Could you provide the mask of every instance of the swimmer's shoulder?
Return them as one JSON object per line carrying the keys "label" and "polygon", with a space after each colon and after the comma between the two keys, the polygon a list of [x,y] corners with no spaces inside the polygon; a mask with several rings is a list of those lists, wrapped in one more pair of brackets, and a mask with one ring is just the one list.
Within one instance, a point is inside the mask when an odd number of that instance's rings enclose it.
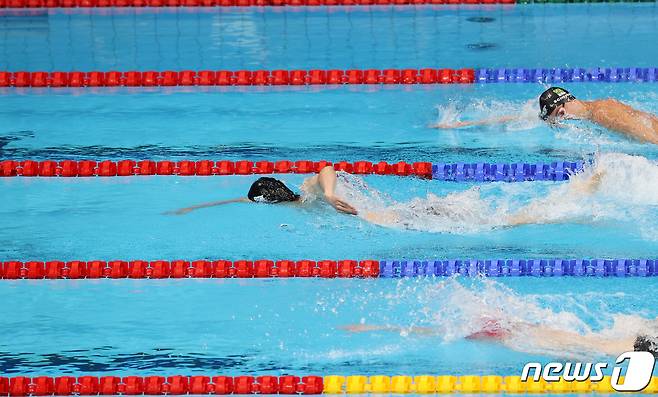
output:
{"label": "swimmer's shoulder", "polygon": [[616,99],[612,98],[605,98],[607,99],[602,99],[590,101],[585,103],[589,106],[592,113],[599,113],[612,111],[617,110],[633,110],[630,106]]}
{"label": "swimmer's shoulder", "polygon": [[585,102],[589,108],[590,115],[590,119],[597,122],[602,122],[606,124],[610,122],[619,122],[621,117],[622,119],[632,117],[636,111],[628,105],[614,98],[607,98]]}

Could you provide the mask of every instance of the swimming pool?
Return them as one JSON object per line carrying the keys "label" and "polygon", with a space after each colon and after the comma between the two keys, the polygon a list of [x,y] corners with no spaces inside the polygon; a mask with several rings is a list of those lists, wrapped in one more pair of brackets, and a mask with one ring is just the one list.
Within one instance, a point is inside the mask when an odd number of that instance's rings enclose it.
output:
{"label": "swimming pool", "polygon": [[[540,83],[402,86],[92,88],[1,88],[0,160],[300,160],[474,163],[585,161],[604,173],[599,187],[592,195],[579,193],[574,182],[460,183],[404,177],[341,175],[341,193],[365,209],[394,204],[407,217],[388,228],[336,213],[321,202],[306,208],[236,204],[174,217],[163,213],[202,202],[244,196],[257,176],[76,178],[0,178],[1,197],[0,261],[287,259],[504,259],[655,258],[658,247],[657,215],[658,150],[579,122],[554,130],[537,121],[535,97],[545,88]],[[0,373],[10,375],[117,375],[395,375],[400,374],[519,375],[524,364],[577,358],[612,362],[613,358],[551,351],[517,339],[515,348],[463,338],[477,330],[483,316],[528,322],[567,331],[600,331],[617,338],[633,336],[642,318],[657,318],[656,277],[454,278],[361,279],[1,280],[3,331],[0,335]],[[315,7],[293,8],[62,9],[1,11],[0,69],[30,71],[212,69],[470,67],[655,67],[656,5],[619,3],[495,6]],[[658,114],[656,87],[653,83],[572,83],[567,86],[578,98],[613,97]],[[428,128],[429,123],[503,115],[509,112],[525,115],[512,125],[441,131]],[[436,327],[438,336],[420,337],[403,332],[348,333],[341,327],[356,323]],[[511,228],[503,219],[529,204],[542,223]],[[419,197],[422,204],[439,201],[461,217],[415,216]],[[297,191],[305,175],[277,175]],[[553,29],[570,32],[567,38],[541,35]]]}
{"label": "swimming pool", "polygon": [[[655,67],[657,52],[652,40],[655,33],[656,3],[599,3],[601,4],[473,5],[336,7],[264,8],[260,7],[79,9],[19,10],[1,10],[3,31],[0,66],[4,70],[138,70],[269,69],[311,69],[460,67],[582,67],[615,66]],[[552,32],[567,32],[555,36]]]}
{"label": "swimming pool", "polygon": [[[13,335],[2,340],[2,372],[9,374],[37,373],[50,375],[90,373],[94,375],[213,374],[368,374],[518,374],[526,362],[551,360],[547,355],[515,352],[498,345],[459,339],[473,329],[476,317],[501,306],[528,320],[573,329],[583,326],[600,327],[609,326],[614,315],[642,312],[644,316],[657,316],[655,296],[645,292],[656,287],[656,279],[615,279],[589,278],[585,280],[536,278],[496,281],[484,288],[475,281],[409,279],[405,280],[159,280],[63,281],[5,282],[1,293],[6,306],[5,335]],[[358,323],[363,319],[374,324],[425,325],[445,326],[447,343],[440,337],[410,337],[393,333],[351,334],[336,327]],[[583,324],[574,324],[569,317],[576,315],[582,318]]]}

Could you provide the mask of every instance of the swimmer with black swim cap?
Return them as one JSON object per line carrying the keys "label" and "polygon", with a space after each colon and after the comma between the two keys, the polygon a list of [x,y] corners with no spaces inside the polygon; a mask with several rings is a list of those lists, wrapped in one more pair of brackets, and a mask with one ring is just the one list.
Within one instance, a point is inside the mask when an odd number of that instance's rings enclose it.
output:
{"label": "swimmer with black swim cap", "polygon": [[251,185],[250,189],[247,195],[248,199],[254,202],[271,203],[269,204],[284,202],[294,202],[300,200],[300,195],[296,194],[291,190],[281,181],[270,177],[261,177]]}
{"label": "swimmer with black swim cap", "polygon": [[[628,351],[644,351],[652,353],[658,359],[658,337],[651,337],[641,333],[635,337],[625,337],[610,336],[604,332],[598,333],[581,334],[575,332],[522,322],[509,321],[505,322],[490,318],[483,318],[480,322],[479,329],[464,338],[471,340],[480,340],[500,343],[513,350],[524,352],[534,352],[538,350],[551,351],[557,351],[574,355],[583,354],[603,354],[615,356]],[[349,332],[368,332],[385,331],[426,336],[443,336],[445,331],[437,328],[416,326],[406,327],[387,325],[355,324],[340,327]],[[654,319],[649,328],[658,328],[658,319]],[[526,342],[522,344],[517,343],[520,337]]]}
{"label": "swimmer with black swim cap", "polygon": [[554,118],[566,116],[565,104],[576,99],[574,96],[564,89],[559,87],[551,87],[539,96],[540,118],[545,121],[548,121],[550,117]]}
{"label": "swimmer with black swim cap", "polygon": [[[652,114],[635,109],[615,99],[609,99],[586,101],[578,99],[564,88],[558,87],[551,87],[542,93],[539,98],[539,118],[557,126],[561,120],[586,120],[610,130],[614,131],[643,142],[658,144],[658,117]],[[431,128],[449,129],[481,125],[500,124],[520,120],[521,116],[513,115],[489,119],[432,125]]]}
{"label": "swimmer with black swim cap", "polygon": [[[334,167],[326,166],[316,175],[306,179],[301,186],[302,195],[295,193],[281,181],[271,177],[262,177],[253,182],[245,197],[205,203],[169,212],[166,214],[182,215],[198,209],[233,203],[254,203],[287,205],[307,205],[315,198],[323,199],[339,212],[352,215],[358,215],[364,220],[374,224],[386,227],[409,227],[405,220],[408,215],[404,209],[411,207],[403,206],[401,212],[399,206],[387,206],[369,209],[365,209],[359,213],[353,206],[336,195],[337,175]],[[469,222],[486,222],[481,217],[474,218],[471,209],[467,207],[454,207],[447,195],[445,199],[437,197],[424,205],[408,204],[417,212],[417,216],[425,216],[429,219],[452,222],[464,222],[467,218]],[[582,195],[590,195],[597,191],[600,185],[603,172],[596,170],[586,177],[571,179],[568,192],[569,196]],[[545,223],[546,219],[537,214],[535,207],[538,203],[532,203],[503,218],[503,224],[507,226],[517,226],[540,223]],[[550,201],[556,199],[551,195],[547,195],[546,200]]]}
{"label": "swimmer with black swim cap", "polygon": [[[184,208],[170,212],[167,214],[182,215],[198,209],[239,202],[274,204],[280,203],[303,204],[309,200],[303,200],[301,195],[295,193],[281,181],[271,177],[261,177],[252,184],[247,194],[247,197],[211,202]],[[335,191],[337,180],[336,172],[334,168],[330,166],[326,166],[316,175],[306,179],[302,185],[302,189],[305,197],[321,197],[338,211],[344,213],[352,215],[356,215],[357,211],[354,207],[336,196]]]}

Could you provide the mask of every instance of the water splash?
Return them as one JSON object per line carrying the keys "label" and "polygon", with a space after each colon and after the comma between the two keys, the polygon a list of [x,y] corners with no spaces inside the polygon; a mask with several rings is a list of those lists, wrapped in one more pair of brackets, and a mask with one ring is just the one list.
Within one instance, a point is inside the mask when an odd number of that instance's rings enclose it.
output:
{"label": "water splash", "polygon": [[614,304],[609,304],[610,298],[621,298],[614,293],[572,294],[521,294],[493,279],[487,278],[466,278],[454,277],[439,281],[433,280],[429,283],[422,280],[403,280],[398,283],[395,293],[387,297],[390,301],[397,302],[414,301],[415,309],[409,312],[409,320],[393,319],[404,323],[390,322],[386,325],[398,330],[401,337],[416,338],[413,329],[420,326],[432,329],[432,336],[448,343],[465,338],[481,330],[493,320],[503,328],[514,330],[510,336],[498,342],[516,351],[555,357],[578,358],[603,356],[597,346],[588,347],[571,343],[563,338],[550,339],[546,335],[579,335],[626,342],[620,346],[621,350],[632,346],[632,342],[638,334],[656,335],[657,321],[644,313],[621,313]]}
{"label": "water splash", "polygon": [[643,157],[612,153],[599,155],[593,166],[563,183],[543,182],[504,184],[485,184],[441,196],[432,193],[403,202],[396,201],[387,195],[368,186],[362,177],[340,173],[337,194],[351,203],[358,209],[360,216],[370,222],[386,227],[433,232],[465,234],[482,232],[522,224],[565,223],[583,223],[594,224],[611,221],[625,223],[638,227],[643,238],[653,240],[658,239],[658,227],[654,223],[658,201],[658,164]]}
{"label": "water splash", "polygon": [[438,124],[448,125],[456,123],[460,120],[462,114],[462,110],[458,109],[457,105],[454,101],[450,101],[444,105],[437,105],[436,108],[438,112],[438,118],[436,122]]}
{"label": "water splash", "polygon": [[[519,323],[524,323],[548,326],[573,332],[588,332],[592,329],[573,312],[565,311],[554,311],[543,306],[539,296],[521,296],[510,288],[492,279],[483,278],[479,279],[461,279],[457,277],[453,277],[440,282],[435,285],[427,286],[421,295],[421,299],[428,308],[426,321],[434,327],[445,341],[450,341],[468,336],[481,330],[484,324],[490,320],[494,320],[504,327],[509,327]],[[440,306],[433,303],[440,302]]]}
{"label": "water splash", "polygon": [[494,119],[510,115],[518,115],[518,119],[503,124],[497,123],[477,127],[480,128],[502,128],[507,131],[521,131],[533,129],[543,124],[537,116],[536,102],[530,100],[525,102],[520,102],[504,101],[499,99],[485,100],[479,99],[466,104],[458,104],[452,100],[446,104],[437,105],[438,117],[437,124],[449,126],[462,121],[469,121]]}
{"label": "water splash", "polygon": [[[621,134],[614,133],[604,128],[585,120],[565,120],[555,125],[551,126],[539,119],[537,102],[534,98],[524,102],[501,100],[494,97],[490,98],[473,100],[466,103],[457,103],[452,100],[447,103],[435,106],[438,112],[437,125],[442,125],[445,130],[463,129],[494,130],[508,132],[518,132],[539,129],[551,131],[552,136],[557,140],[590,148],[594,146],[598,152],[601,147],[619,151],[622,146],[626,152],[644,148],[644,143],[632,140]],[[627,103],[636,108],[655,113],[651,105],[647,103],[647,94],[637,94]],[[459,122],[479,121],[490,120],[495,122],[467,127],[458,125]],[[504,116],[516,116],[517,118],[504,123],[493,121]],[[651,120],[647,118],[642,118],[647,125],[651,125]],[[545,84],[541,89],[548,88]]]}

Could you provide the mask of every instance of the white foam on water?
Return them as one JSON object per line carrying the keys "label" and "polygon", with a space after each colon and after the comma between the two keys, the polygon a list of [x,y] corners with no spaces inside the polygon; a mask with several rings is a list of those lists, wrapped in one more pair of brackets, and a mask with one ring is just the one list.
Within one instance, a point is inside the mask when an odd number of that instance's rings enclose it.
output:
{"label": "white foam on water", "polygon": [[498,129],[502,128],[507,131],[523,131],[532,129],[542,125],[542,121],[538,118],[538,114],[535,101],[529,100],[525,102],[515,102],[496,99],[494,100],[476,100],[463,106],[451,101],[446,104],[437,105],[436,109],[438,113],[436,124],[445,126],[449,126],[462,121],[473,121],[498,118],[511,115],[518,116],[516,120],[502,124],[498,123],[494,123],[489,125],[477,126],[477,128],[494,128]]}
{"label": "white foam on water", "polygon": [[[644,334],[653,336],[658,333],[657,322],[642,313],[632,314],[620,313],[614,305],[608,305],[607,300],[620,297],[613,294],[595,293],[589,296],[585,294],[565,294],[561,293],[538,295],[520,294],[492,278],[475,278],[467,279],[454,277],[428,283],[420,279],[410,279],[400,282],[394,295],[389,297],[392,301],[402,301],[412,298],[422,307],[410,313],[410,324],[385,324],[400,326],[400,335],[408,338],[419,337],[412,332],[414,326],[425,326],[431,328],[435,337],[446,343],[465,338],[483,329],[487,323],[494,321],[502,327],[513,330],[511,337],[500,342],[512,349],[527,353],[566,358],[581,358],[602,356],[596,346],[589,348],[573,345],[566,341],[540,339],[543,331],[537,334],[536,330],[544,330],[549,333],[565,333],[621,340],[633,340],[637,335]],[[589,324],[584,318],[590,319]]]}
{"label": "white foam on water", "polygon": [[584,145],[593,146],[597,148],[604,146],[608,146],[626,142],[619,136],[612,135],[612,133],[602,128],[585,121],[577,120],[565,120],[553,127],[554,135],[558,139],[577,144]]}
{"label": "white foam on water", "polygon": [[340,361],[351,360],[370,360],[374,358],[388,357],[405,351],[402,346],[395,344],[385,344],[375,348],[336,348],[324,349],[316,352],[314,351],[293,351],[292,355],[298,359],[303,361],[318,360]]}
{"label": "white foam on water", "polygon": [[643,238],[654,240],[658,237],[658,227],[654,222],[658,208],[658,163],[640,156],[612,153],[599,155],[593,165],[588,167],[585,172],[571,177],[569,181],[561,183],[547,182],[535,182],[503,184],[499,183],[485,184],[441,196],[431,193],[402,202],[394,200],[389,196],[370,187],[358,176],[340,173],[337,194],[356,207],[361,217],[373,223],[392,228],[432,232],[466,234],[493,230],[497,228],[514,226],[518,222],[534,224],[551,223],[581,223],[594,224],[607,221],[634,223]]}
{"label": "white foam on water", "polygon": [[446,124],[446,125],[455,123],[462,120],[460,120],[462,113],[457,107],[457,105],[454,101],[450,101],[446,104],[442,105],[437,105],[436,108],[438,112],[438,118],[436,121],[437,124]]}

